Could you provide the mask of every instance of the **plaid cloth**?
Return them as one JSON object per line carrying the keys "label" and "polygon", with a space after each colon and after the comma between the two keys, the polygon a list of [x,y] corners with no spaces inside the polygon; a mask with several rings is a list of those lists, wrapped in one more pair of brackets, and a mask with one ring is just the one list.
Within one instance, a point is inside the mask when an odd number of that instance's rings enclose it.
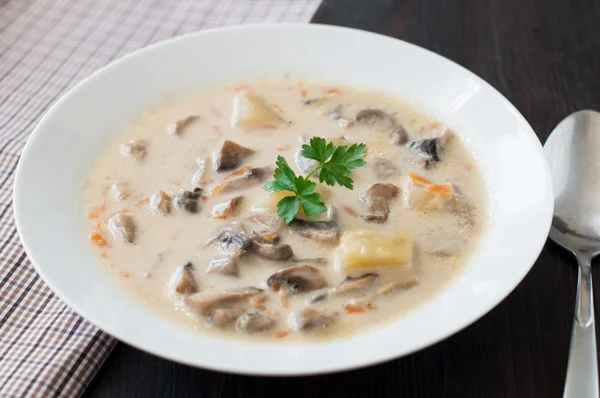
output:
{"label": "plaid cloth", "polygon": [[155,42],[200,29],[234,24],[271,21],[304,22],[309,20],[318,6],[319,0],[103,0],[0,0],[0,397],[72,397],[80,395],[114,346],[115,340],[81,318],[55,296],[35,272],[19,241],[12,215],[12,185],[19,155],[29,135],[41,117],[60,96],[92,72],[127,53]]}

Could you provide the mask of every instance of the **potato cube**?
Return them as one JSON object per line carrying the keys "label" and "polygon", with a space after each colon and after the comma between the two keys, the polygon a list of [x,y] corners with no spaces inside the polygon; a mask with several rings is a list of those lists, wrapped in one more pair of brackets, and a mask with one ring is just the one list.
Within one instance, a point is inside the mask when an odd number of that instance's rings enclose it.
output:
{"label": "potato cube", "polygon": [[231,120],[231,125],[234,127],[262,127],[282,124],[285,122],[276,112],[259,97],[251,92],[247,91],[238,93],[234,98],[233,103],[233,110]]}
{"label": "potato cube", "polygon": [[405,267],[410,265],[412,261],[412,239],[410,235],[402,232],[388,231],[360,230],[351,230],[344,233],[341,238],[337,256],[337,268],[343,270],[348,270],[361,267],[392,266],[400,266]]}

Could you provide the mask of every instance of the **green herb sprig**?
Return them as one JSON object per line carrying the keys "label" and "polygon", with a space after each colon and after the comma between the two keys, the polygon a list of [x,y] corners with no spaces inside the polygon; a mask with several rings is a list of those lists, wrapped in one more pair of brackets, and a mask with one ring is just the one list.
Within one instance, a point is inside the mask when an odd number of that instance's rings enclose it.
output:
{"label": "green herb sprig", "polygon": [[289,191],[294,194],[285,197],[277,203],[277,214],[286,223],[290,223],[299,211],[301,205],[307,217],[313,217],[326,211],[327,209],[319,193],[315,192],[316,183],[310,180],[311,176],[319,171],[318,177],[320,182],[332,186],[338,184],[353,191],[354,181],[350,178],[351,170],[365,165],[366,145],[362,143],[358,144],[337,146],[321,137],[312,137],[308,144],[302,145],[301,156],[315,160],[320,164],[305,176],[297,175],[291,168],[284,157],[279,155],[276,161],[276,168],[273,175],[274,180],[266,183],[263,189],[269,192]]}

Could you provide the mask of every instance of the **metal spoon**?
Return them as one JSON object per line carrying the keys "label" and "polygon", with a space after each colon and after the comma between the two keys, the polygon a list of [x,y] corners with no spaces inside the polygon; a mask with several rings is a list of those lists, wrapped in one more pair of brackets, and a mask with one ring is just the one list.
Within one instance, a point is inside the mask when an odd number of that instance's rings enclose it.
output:
{"label": "metal spoon", "polygon": [[594,111],[584,110],[572,114],[563,120],[554,130],[546,142],[544,148],[550,167],[554,187],[555,203],[554,215],[550,235],[554,241],[574,254],[578,261],[579,265],[576,305],[564,393],[563,398],[599,398],[599,388],[592,284],[591,259],[600,253],[600,113]]}

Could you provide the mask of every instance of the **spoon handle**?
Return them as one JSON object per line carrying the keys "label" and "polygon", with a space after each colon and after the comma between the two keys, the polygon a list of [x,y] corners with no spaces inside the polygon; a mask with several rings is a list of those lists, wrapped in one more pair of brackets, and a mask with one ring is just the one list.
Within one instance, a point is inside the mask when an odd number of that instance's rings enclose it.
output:
{"label": "spoon handle", "polygon": [[600,398],[599,389],[598,371],[595,330],[593,298],[591,266],[591,259],[585,255],[577,255],[579,266],[576,304],[568,363],[564,393],[563,398],[577,398],[581,397],[592,398]]}

